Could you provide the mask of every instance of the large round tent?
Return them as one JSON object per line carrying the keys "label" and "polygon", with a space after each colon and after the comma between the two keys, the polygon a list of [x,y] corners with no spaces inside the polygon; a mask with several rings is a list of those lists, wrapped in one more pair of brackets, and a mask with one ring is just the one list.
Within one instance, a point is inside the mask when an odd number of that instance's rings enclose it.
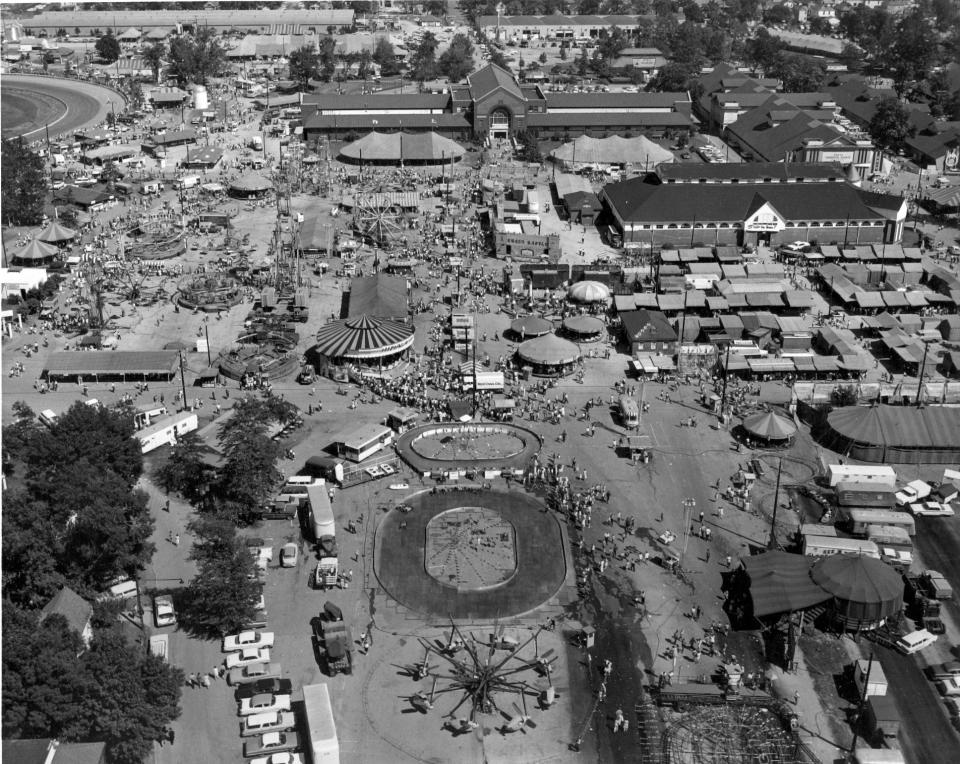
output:
{"label": "large round tent", "polygon": [[767,442],[781,443],[789,440],[797,433],[797,427],[790,419],[771,411],[756,414],[746,418],[742,424],[743,429],[751,436]]}
{"label": "large round tent", "polygon": [[562,325],[563,330],[570,336],[578,341],[594,341],[601,338],[606,328],[604,321],[597,317],[584,315],[574,315],[564,319]]}
{"label": "large round tent", "polygon": [[610,290],[605,284],[595,281],[580,281],[570,286],[568,290],[568,297],[572,300],[583,303],[592,303],[609,301],[610,297]]}
{"label": "large round tent", "polygon": [[586,165],[634,165],[649,169],[661,163],[674,161],[674,154],[644,136],[629,138],[614,136],[601,139],[584,135],[551,151],[550,156],[556,162],[569,169],[581,168]]}
{"label": "large round tent", "polygon": [[341,158],[358,163],[393,164],[438,164],[460,160],[465,153],[465,149],[454,141],[434,132],[420,133],[382,133],[374,131],[344,147],[340,154]]}
{"label": "large round tent", "polygon": [[890,566],[876,559],[861,555],[840,554],[824,558],[815,563],[810,573],[812,580],[832,596],[837,621],[847,629],[873,629],[883,624],[885,620],[899,613],[903,603],[903,583],[899,574]]}
{"label": "large round tent", "polygon": [[512,332],[518,335],[522,338],[533,337],[537,337],[551,333],[554,327],[551,321],[545,319],[537,316],[526,316],[512,321],[510,328]]}
{"label": "large round tent", "polygon": [[50,263],[56,258],[58,251],[57,247],[51,244],[34,239],[22,249],[13,255],[13,264],[31,267]]}
{"label": "large round tent", "polygon": [[268,193],[273,187],[271,181],[258,173],[254,172],[249,172],[230,182],[229,193],[233,196],[245,198],[262,196]]}
{"label": "large round tent", "polygon": [[62,225],[56,221],[51,221],[37,237],[38,240],[44,242],[52,244],[62,244],[74,239],[76,235],[75,231]]}
{"label": "large round tent", "polygon": [[874,463],[949,464],[960,461],[960,443],[955,435],[960,429],[960,409],[933,405],[923,407],[878,405],[869,407],[852,406],[835,409],[828,414],[826,427],[817,434],[821,442],[829,448],[850,458]]}
{"label": "large round tent", "polygon": [[529,340],[521,344],[517,351],[517,356],[523,364],[530,366],[535,374],[545,375],[566,374],[570,372],[580,360],[581,356],[579,348],[576,344],[551,334]]}
{"label": "large round tent", "polygon": [[373,318],[364,314],[351,319],[329,322],[318,331],[315,345],[309,352],[316,360],[321,370],[333,366],[353,365],[364,371],[380,370],[395,365],[414,343],[414,327],[401,321]]}

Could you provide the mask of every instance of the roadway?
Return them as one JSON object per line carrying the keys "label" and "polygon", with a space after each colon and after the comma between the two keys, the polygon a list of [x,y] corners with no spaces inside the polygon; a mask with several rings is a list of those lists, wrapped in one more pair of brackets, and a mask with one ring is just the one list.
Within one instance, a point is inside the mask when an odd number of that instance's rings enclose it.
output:
{"label": "roadway", "polygon": [[[111,101],[117,111],[122,111],[125,105],[123,97],[113,90],[82,81],[38,76],[10,74],[3,77],[2,90],[16,94],[20,98],[28,99],[34,95],[41,95],[48,104],[51,100],[58,103],[58,112],[49,123],[50,138],[73,133],[86,127],[102,122],[111,108]],[[19,132],[27,142],[45,137],[45,127],[43,123],[34,122],[23,126],[24,133]],[[4,138],[9,137],[5,129]]]}

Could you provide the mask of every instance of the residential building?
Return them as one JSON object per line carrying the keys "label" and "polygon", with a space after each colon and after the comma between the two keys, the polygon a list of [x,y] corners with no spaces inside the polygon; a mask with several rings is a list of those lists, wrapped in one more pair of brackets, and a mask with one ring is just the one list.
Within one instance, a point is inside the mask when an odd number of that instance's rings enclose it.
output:
{"label": "residential building", "polygon": [[7,762],[16,762],[16,764],[106,764],[106,742],[78,743],[68,743],[50,739],[29,739],[11,740],[5,739],[2,743],[2,759]]}
{"label": "residential building", "polygon": [[674,355],[678,335],[663,312],[656,310],[640,309],[621,311],[619,315],[625,336],[631,347],[631,356],[642,352],[668,355]]}
{"label": "residential building", "polygon": [[41,622],[52,615],[60,615],[64,617],[71,629],[77,632],[81,637],[85,645],[89,645],[93,635],[91,622],[93,611],[92,606],[69,587],[64,587],[52,597],[42,609],[40,615]]}

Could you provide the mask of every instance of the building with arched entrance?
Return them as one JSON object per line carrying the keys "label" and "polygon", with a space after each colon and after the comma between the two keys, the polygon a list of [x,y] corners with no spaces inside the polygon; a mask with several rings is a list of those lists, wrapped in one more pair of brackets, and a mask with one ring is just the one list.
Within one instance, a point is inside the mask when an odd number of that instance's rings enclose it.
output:
{"label": "building with arched entrance", "polygon": [[635,92],[615,93],[565,93],[546,91],[536,83],[520,82],[511,72],[490,63],[469,75],[464,83],[454,84],[442,92],[387,94],[305,94],[301,108],[305,141],[309,143],[324,135],[332,139],[355,139],[372,130],[380,132],[435,132],[455,140],[507,139],[522,134],[546,140],[569,140],[580,135],[602,138],[614,135],[643,134],[658,137],[669,131],[673,133],[689,132],[692,125],[690,96],[686,93]]}

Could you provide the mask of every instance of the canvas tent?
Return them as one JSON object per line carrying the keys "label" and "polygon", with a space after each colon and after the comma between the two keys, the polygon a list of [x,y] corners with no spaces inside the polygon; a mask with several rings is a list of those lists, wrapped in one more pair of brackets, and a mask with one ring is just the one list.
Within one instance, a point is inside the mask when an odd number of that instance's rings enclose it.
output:
{"label": "canvas tent", "polygon": [[836,409],[828,414],[826,427],[820,434],[822,442],[833,450],[857,460],[872,462],[921,464],[925,463],[944,464],[960,462],[960,447],[955,434],[960,431],[960,409],[933,405],[924,407],[879,405],[868,407],[852,406]]}
{"label": "canvas tent", "polygon": [[628,138],[617,136],[599,139],[588,136],[580,136],[573,141],[564,144],[551,152],[551,157],[566,169],[575,169],[589,165],[633,165],[651,169],[664,162],[672,162],[674,158],[672,153],[643,136]]}
{"label": "canvas tent", "polygon": [[446,162],[459,161],[465,153],[465,149],[454,141],[434,132],[422,133],[381,133],[373,130],[365,136],[344,147],[341,151],[341,157],[354,162],[361,163],[395,164],[400,163],[435,164]]}

